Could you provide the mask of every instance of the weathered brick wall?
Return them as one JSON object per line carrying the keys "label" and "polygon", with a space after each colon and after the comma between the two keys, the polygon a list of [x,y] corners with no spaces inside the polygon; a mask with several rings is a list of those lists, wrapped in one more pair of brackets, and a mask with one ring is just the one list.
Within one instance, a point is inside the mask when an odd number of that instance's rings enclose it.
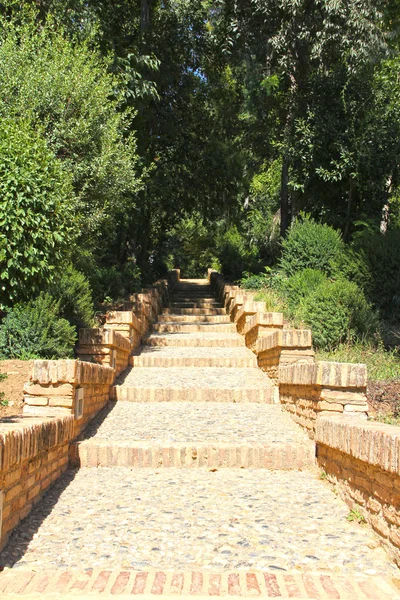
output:
{"label": "weathered brick wall", "polygon": [[117,376],[127,368],[132,347],[129,339],[124,337],[116,331],[112,329],[106,329],[96,328],[94,329],[80,329],[79,334],[79,344],[76,350],[77,356],[83,361],[93,362],[114,368]]}
{"label": "weathered brick wall", "polygon": [[319,418],[316,429],[317,457],[319,466],[324,470],[330,482],[334,484],[342,497],[352,510],[356,507],[366,520],[380,536],[385,547],[399,567],[400,564],[400,427],[346,418],[342,417]]}
{"label": "weathered brick wall", "polygon": [[30,380],[24,387],[24,414],[47,417],[52,416],[59,416],[76,415],[78,399],[83,393],[83,415],[75,420],[75,434],[79,433],[90,419],[94,417],[105,405],[110,397],[110,388],[113,383],[115,375],[114,368],[77,360],[58,360],[52,361],[34,360]]}
{"label": "weathered brick wall", "polygon": [[279,365],[279,386],[280,400],[297,423],[306,429],[310,437],[314,439],[317,419],[321,416],[332,414],[359,416],[367,416],[368,408],[366,398],[367,373],[365,365],[321,361],[306,364]]}
{"label": "weathered brick wall", "polygon": [[[315,354],[312,348],[311,331],[291,329],[270,331],[266,328],[263,336],[256,340],[254,349],[257,354],[259,367],[265,371],[274,383],[275,385],[279,385],[279,365],[299,364],[303,363],[314,364]],[[280,314],[278,313],[269,313],[272,314]]]}
{"label": "weathered brick wall", "polygon": [[0,523],[1,530],[0,537],[0,550],[4,547],[11,532],[28,513],[46,490],[66,469],[68,465],[69,442],[74,436],[74,418],[72,416],[56,419],[15,418],[12,423],[0,422],[0,454],[1,458],[0,477],[1,500],[3,504],[2,517]]}
{"label": "weathered brick wall", "polygon": [[249,317],[241,333],[244,334],[246,346],[254,352],[258,353],[256,348],[257,340],[272,333],[270,332],[283,328],[283,317],[282,313],[266,312],[257,312],[257,313]]}

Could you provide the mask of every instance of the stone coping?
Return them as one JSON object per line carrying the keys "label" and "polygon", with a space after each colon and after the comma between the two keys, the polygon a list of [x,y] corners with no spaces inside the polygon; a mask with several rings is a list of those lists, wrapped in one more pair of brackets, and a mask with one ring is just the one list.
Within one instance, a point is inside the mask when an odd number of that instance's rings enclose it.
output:
{"label": "stone coping", "polygon": [[105,328],[107,328],[107,325],[116,325],[120,324],[129,325],[134,329],[141,333],[142,325],[140,319],[131,311],[111,311],[107,313],[106,319],[106,323]]}
{"label": "stone coping", "polygon": [[244,327],[244,334],[246,334],[250,331],[255,327],[260,326],[269,327],[274,328],[272,327],[283,328],[283,313],[267,312],[256,312],[249,320]]}
{"label": "stone coping", "polygon": [[114,369],[105,365],[101,365],[84,361],[70,359],[60,360],[38,360],[34,360],[30,377],[30,382],[48,385],[48,384],[69,383],[76,385],[86,384],[103,385],[112,384],[114,379],[115,373]]}
{"label": "stone coping", "polygon": [[79,330],[79,346],[105,346],[117,348],[128,353],[131,351],[131,344],[129,340],[113,329],[93,328],[85,328]]}
{"label": "stone coping", "polygon": [[50,418],[22,416],[5,419],[0,422],[0,471],[6,472],[12,465],[18,464],[33,458],[43,451],[58,445],[69,441],[74,438],[74,418],[72,415],[60,418]]}
{"label": "stone coping", "polygon": [[[312,344],[312,335],[310,330],[289,329],[285,330],[278,330],[264,335],[264,337],[258,339],[256,345],[257,354],[276,348],[311,348]],[[268,325],[275,325],[279,320],[274,318],[274,315],[283,315],[280,313],[261,313],[260,317],[257,321],[257,324]],[[249,325],[250,327],[250,322],[258,316],[258,313],[249,321],[248,326],[245,327],[245,332]]]}
{"label": "stone coping", "polygon": [[369,421],[356,419],[352,417],[337,416],[327,417],[323,416],[317,421],[315,439],[317,443],[331,447],[364,462],[374,465],[386,471],[400,475],[400,427]]}
{"label": "stone coping", "polygon": [[351,388],[362,389],[366,387],[367,381],[367,370],[366,365],[362,364],[344,363],[324,361],[319,361],[309,364],[281,365],[279,368],[279,378],[280,384],[289,385],[309,385],[324,386],[334,388]]}

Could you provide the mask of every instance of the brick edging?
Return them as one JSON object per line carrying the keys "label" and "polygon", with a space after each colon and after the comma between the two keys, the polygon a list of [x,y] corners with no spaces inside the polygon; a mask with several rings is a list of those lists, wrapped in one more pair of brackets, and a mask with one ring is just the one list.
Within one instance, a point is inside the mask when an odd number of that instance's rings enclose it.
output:
{"label": "brick edging", "polygon": [[0,595],[5,598],[20,597],[36,598],[77,597],[81,598],[122,596],[127,597],[147,597],[160,596],[167,598],[195,596],[199,598],[219,597],[240,598],[244,597],[273,598],[289,598],[298,600],[335,598],[339,600],[395,600],[400,598],[400,594],[387,579],[376,576],[341,576],[329,572],[319,573],[306,572],[300,573],[285,573],[253,571],[210,571],[200,570],[188,571],[152,570],[138,571],[99,569],[83,571],[59,570],[38,572],[8,569],[0,575]]}

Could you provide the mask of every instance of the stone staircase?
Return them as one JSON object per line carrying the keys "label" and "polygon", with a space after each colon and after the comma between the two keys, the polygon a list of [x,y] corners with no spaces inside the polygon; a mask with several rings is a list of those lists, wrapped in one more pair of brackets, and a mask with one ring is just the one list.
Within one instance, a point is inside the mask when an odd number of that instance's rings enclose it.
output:
{"label": "stone staircase", "polygon": [[392,584],[399,571],[391,563],[370,530],[346,519],[349,510],[315,469],[314,444],[273,399],[271,383],[220,304],[215,299],[207,280],[182,280],[139,353],[132,358],[133,365],[116,380],[112,401],[89,425],[71,449],[71,466],[77,467],[58,480],[25,521],[14,532],[0,560],[7,569],[0,581],[0,597],[62,598],[121,597],[193,597],[263,598],[381,600],[400,598]]}

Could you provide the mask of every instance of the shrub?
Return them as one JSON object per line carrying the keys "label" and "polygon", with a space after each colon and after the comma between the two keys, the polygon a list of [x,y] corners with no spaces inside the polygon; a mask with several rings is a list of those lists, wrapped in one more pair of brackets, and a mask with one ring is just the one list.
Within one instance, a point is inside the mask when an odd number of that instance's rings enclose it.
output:
{"label": "shrub", "polygon": [[71,201],[72,191],[70,176],[62,169],[61,164],[53,155],[40,135],[32,129],[26,120],[0,119],[0,305],[6,306],[26,298],[33,293],[38,292],[43,284],[50,280],[54,266],[68,251],[73,238],[73,227],[74,219]]}
{"label": "shrub", "polygon": [[236,226],[232,226],[217,240],[218,256],[223,274],[230,278],[238,281],[241,277],[243,272],[247,270],[254,270],[257,262],[257,251],[255,246],[250,245],[245,236],[243,236]]}
{"label": "shrub", "polygon": [[50,359],[69,358],[73,357],[73,348],[76,341],[76,335],[75,328],[64,319],[59,317],[59,303],[49,293],[41,293],[36,299],[24,304],[15,305],[8,313],[0,327],[0,357],[5,358],[10,358],[26,360],[37,358]]}
{"label": "shrub", "polygon": [[366,292],[372,302],[374,302],[383,312],[387,316],[400,317],[400,229],[387,231],[386,235],[368,233],[361,236],[355,240],[354,247],[363,261],[370,275],[370,278],[366,287]]}
{"label": "shrub", "polygon": [[308,217],[304,217],[295,221],[282,243],[282,254],[279,264],[281,270],[288,276],[294,275],[297,272],[306,269],[316,269],[321,271],[329,277],[337,272],[337,264],[341,254],[344,250],[344,243],[339,232],[327,225],[317,223],[312,219]]}
{"label": "shrub", "polygon": [[56,278],[54,283],[49,290],[51,294],[59,303],[59,314],[77,328],[86,327],[92,327],[94,324],[94,307],[91,287],[85,275],[77,270],[70,264],[65,267],[60,276]]}
{"label": "shrub", "polygon": [[377,331],[378,323],[376,315],[367,301],[362,291],[356,284],[345,280],[339,280],[332,283],[327,280],[316,288],[312,293],[304,298],[298,310],[298,315],[312,330],[315,347],[324,348],[334,348],[344,341],[351,341],[357,339],[366,339],[371,336]]}
{"label": "shrub", "polygon": [[316,288],[327,281],[326,276],[321,271],[314,269],[305,269],[300,271],[288,278],[283,279],[280,281],[279,288],[286,298],[289,306],[292,311],[296,311],[301,303],[305,298],[316,290]]}
{"label": "shrub", "polygon": [[247,276],[243,277],[240,282],[240,286],[245,289],[250,290],[260,290],[268,285],[268,277],[264,274],[254,275],[256,274],[247,274]]}

